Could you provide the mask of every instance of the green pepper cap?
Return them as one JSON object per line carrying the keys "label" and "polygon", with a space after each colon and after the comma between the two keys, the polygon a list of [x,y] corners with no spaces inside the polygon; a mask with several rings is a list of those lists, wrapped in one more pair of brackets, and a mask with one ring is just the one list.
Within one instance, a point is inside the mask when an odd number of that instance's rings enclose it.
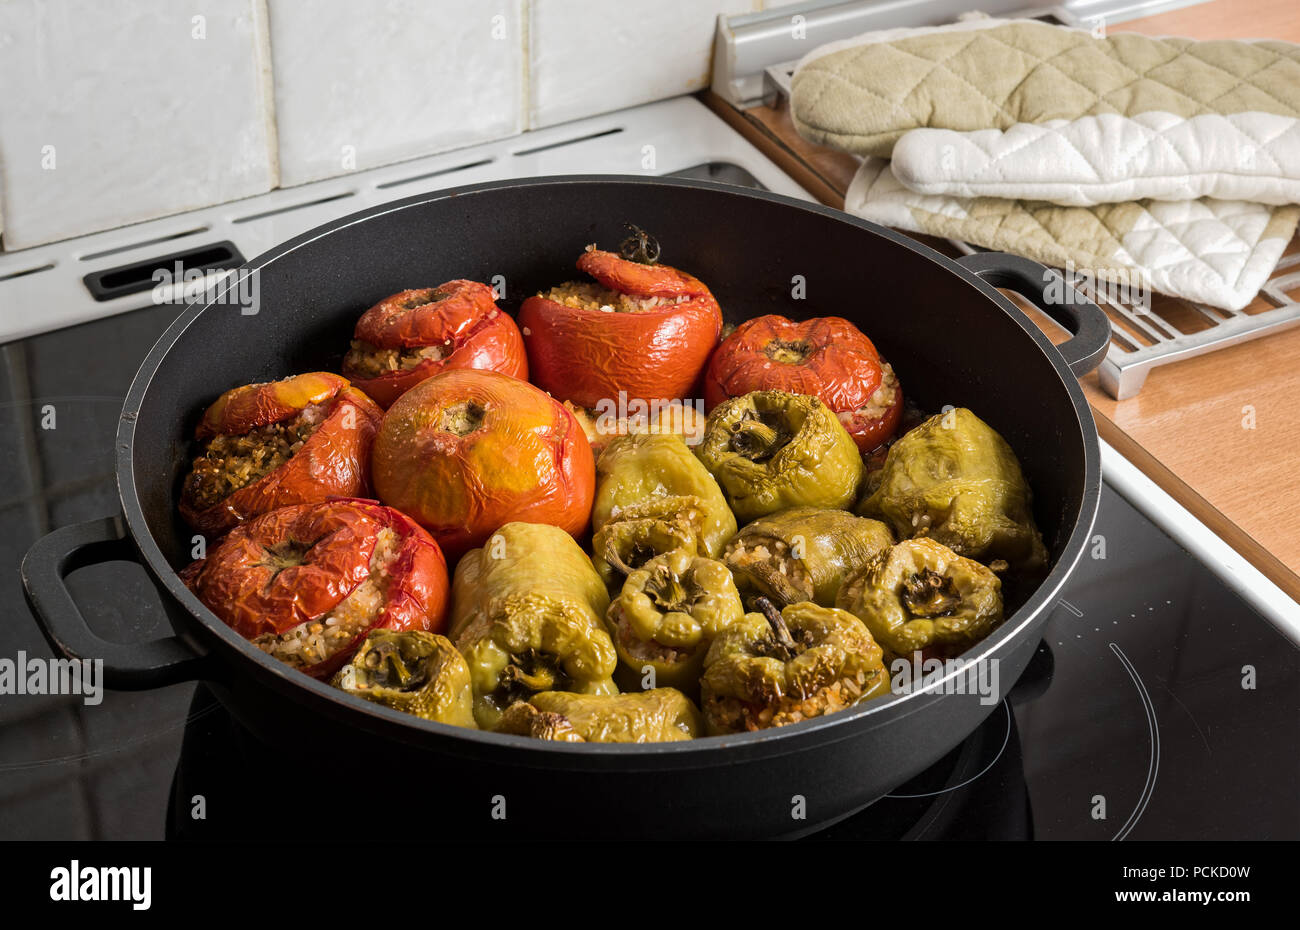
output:
{"label": "green pepper cap", "polygon": [[733,511],[742,522],[798,506],[842,510],[853,502],[864,470],[856,444],[834,413],[819,398],[778,391],[759,391],[726,400],[710,412],[702,442],[695,453],[721,486]]}
{"label": "green pepper cap", "polygon": [[472,695],[469,669],[464,659],[451,642],[443,636],[419,630],[402,632],[376,629],[367,636],[349,664],[344,666],[333,679],[333,685],[347,693],[424,719],[473,728]]}
{"label": "green pepper cap", "polygon": [[988,568],[955,552],[932,539],[920,538],[897,543],[886,555],[845,581],[838,600],[839,606],[861,619],[873,636],[895,656],[908,656],[922,650],[944,658],[956,655],[985,638],[1004,619],[1000,579]]}
{"label": "green pepper cap", "polygon": [[889,682],[882,661],[882,651],[860,620],[845,611],[804,602],[778,610],[767,598],[758,598],[759,612],[720,635],[709,649],[701,682],[703,709],[709,733],[731,733],[785,725],[842,710],[864,700],[888,693]]}

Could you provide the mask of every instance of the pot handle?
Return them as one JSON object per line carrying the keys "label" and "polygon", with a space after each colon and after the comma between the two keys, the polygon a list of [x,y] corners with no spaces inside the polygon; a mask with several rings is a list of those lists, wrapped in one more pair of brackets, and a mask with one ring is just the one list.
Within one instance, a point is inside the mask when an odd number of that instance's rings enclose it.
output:
{"label": "pot handle", "polygon": [[[958,263],[991,285],[1015,290],[1073,334],[1070,339],[1056,347],[1075,375],[1081,377],[1098,367],[1107,354],[1111,335],[1110,321],[1103,310],[1064,280],[1058,271],[1021,256],[995,252],[977,252],[957,259]],[[1053,299],[1053,290],[1066,299]]]}
{"label": "pot handle", "polygon": [[201,677],[203,657],[177,635],[137,644],[122,644],[104,640],[89,628],[64,581],[66,575],[79,568],[108,561],[138,561],[134,547],[124,532],[121,519],[115,516],[62,527],[39,539],[25,554],[20,571],[28,603],[53,650],[70,660],[102,659],[104,685],[115,690],[150,689]]}

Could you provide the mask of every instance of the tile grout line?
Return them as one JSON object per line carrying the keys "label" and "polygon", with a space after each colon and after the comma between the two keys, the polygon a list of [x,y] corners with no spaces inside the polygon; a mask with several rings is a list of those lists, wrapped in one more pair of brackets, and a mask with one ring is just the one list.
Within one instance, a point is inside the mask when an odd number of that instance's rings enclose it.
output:
{"label": "tile grout line", "polygon": [[532,55],[531,43],[532,39],[531,30],[532,0],[519,0],[520,59],[521,63],[520,89],[517,125],[520,133],[532,130],[532,83],[531,79]]}
{"label": "tile grout line", "polygon": [[270,34],[270,16],[268,0],[250,0],[256,50],[256,61],[259,73],[268,156],[268,170],[271,190],[281,189],[277,112],[274,88],[274,73]]}

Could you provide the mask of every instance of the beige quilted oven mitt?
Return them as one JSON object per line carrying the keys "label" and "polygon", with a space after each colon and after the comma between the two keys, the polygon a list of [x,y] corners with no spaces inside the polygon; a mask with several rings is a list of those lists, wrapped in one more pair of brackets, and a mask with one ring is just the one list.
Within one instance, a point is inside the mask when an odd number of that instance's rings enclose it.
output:
{"label": "beige quilted oven mitt", "polygon": [[1187,118],[1208,114],[1267,113],[1300,119],[1300,46],[1280,41],[1202,41],[1119,33],[1099,39],[1087,31],[1029,20],[979,19],[947,26],[879,31],[817,48],[802,59],[792,80],[791,111],[797,130],[809,140],[862,155],[889,157],[895,142],[909,130],[926,127],[966,131],[1008,128],[1019,123],[1041,123],[1106,114],[1170,113]]}
{"label": "beige quilted oven mitt", "polygon": [[1206,198],[1171,202],[1147,200],[1082,207],[991,197],[970,198],[920,194],[905,187],[893,175],[888,159],[867,158],[846,192],[845,209],[852,214],[895,228],[969,242],[990,249],[1013,252],[1054,267],[1085,271],[1099,279],[1124,285],[1132,294],[1153,291],[1236,311],[1249,303],[1275,268],[1300,221],[1300,206],[1279,207]]}
{"label": "beige quilted oven mitt", "polygon": [[[1037,22],[982,19],[950,26],[882,31],[822,47],[806,56],[794,75],[791,104],[795,125],[808,139],[866,156],[889,156],[901,135],[950,130],[966,139],[1030,123],[1060,123],[1113,113],[1126,120],[1138,114],[1160,113],[1175,120],[1245,112],[1293,123],[1300,114],[1300,47],[1281,42],[1201,42],[1121,34],[1099,39],[1087,32]],[[1022,254],[1051,265],[1074,268],[1219,307],[1238,309],[1248,304],[1273,269],[1296,228],[1300,208],[1217,199],[1094,201],[1092,206],[1059,206],[1037,199],[1040,188],[999,176],[994,187],[1001,196],[955,196],[979,190],[985,176],[960,177],[962,161],[945,186],[909,190],[882,157],[868,157],[849,188],[845,209],[882,224]],[[1052,168],[1022,160],[1039,183]],[[1002,157],[986,159],[1001,171],[1007,163]]]}

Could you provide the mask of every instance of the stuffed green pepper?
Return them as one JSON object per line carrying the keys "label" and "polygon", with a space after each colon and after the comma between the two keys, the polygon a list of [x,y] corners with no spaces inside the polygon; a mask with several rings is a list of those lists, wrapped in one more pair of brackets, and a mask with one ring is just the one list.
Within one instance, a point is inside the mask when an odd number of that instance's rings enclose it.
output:
{"label": "stuffed green pepper", "polygon": [[602,620],[609,603],[606,588],[587,556],[568,534],[554,526],[514,522],[501,527],[482,548],[469,551],[458,563],[453,580],[453,605],[450,635],[469,665],[474,697],[474,714],[480,728],[491,729],[509,705],[543,691],[569,691],[586,694],[613,694],[618,692],[612,678],[618,659]]}
{"label": "stuffed green pepper", "polygon": [[747,600],[762,594],[781,607],[804,601],[812,601],[824,607],[831,607],[845,578],[863,564],[887,550],[894,542],[889,528],[879,521],[855,516],[847,511],[802,507],[783,511],[758,519],[742,528],[725,547],[723,559],[734,575],[738,588]]}
{"label": "stuffed green pepper", "polygon": [[694,694],[707,649],[717,635],[742,620],[745,611],[730,572],[724,564],[681,549],[659,556],[629,574],[619,596],[612,601],[605,619],[621,663],[616,679],[627,691],[669,685]]}
{"label": "stuffed green pepper", "polygon": [[610,696],[552,692],[543,692],[508,707],[495,731],[547,740],[577,742],[629,743],[665,742],[691,739],[699,735],[702,729],[698,710],[686,696],[673,688],[661,688],[648,691]]}
{"label": "stuffed green pepper", "polygon": [[1015,455],[1005,440],[967,408],[957,408],[933,416],[907,433],[890,448],[882,469],[868,480],[868,493],[857,512],[887,522],[900,538],[930,537],[961,555],[989,564],[1000,559],[1018,570],[1034,570],[1046,565],[1047,552],[1033,518],[1031,493]]}
{"label": "stuffed green pepper", "polygon": [[932,539],[920,538],[897,543],[886,556],[863,568],[843,585],[836,604],[859,618],[892,656],[910,656],[914,651],[941,658],[957,655],[987,636],[1004,618],[1000,578],[986,566],[961,556]]}
{"label": "stuffed green pepper", "polygon": [[801,506],[829,509],[848,508],[855,498],[864,468],[855,442],[830,408],[816,397],[777,391],[758,391],[726,400],[711,411],[696,455],[721,486],[734,513],[744,523],[775,512]]}
{"label": "stuffed green pepper", "polygon": [[758,598],[759,614],[747,614],[744,621],[720,635],[709,649],[701,682],[702,708],[709,734],[735,733],[781,726],[839,711],[889,691],[889,679],[882,662],[882,651],[861,621],[848,612],[804,602],[779,610],[767,598]]}
{"label": "stuffed green pepper", "polygon": [[646,433],[618,437],[609,443],[597,462],[596,490],[592,514],[594,562],[608,583],[616,589],[629,568],[639,567],[638,554],[652,557],[678,547],[682,537],[691,536],[697,553],[714,559],[738,527],[719,485],[678,434]]}
{"label": "stuffed green pepper", "polygon": [[464,658],[447,637],[420,630],[400,631],[381,629],[370,632],[348,665],[335,674],[332,684],[347,693],[424,719],[471,728],[476,726],[472,710],[473,699],[469,669]]}

